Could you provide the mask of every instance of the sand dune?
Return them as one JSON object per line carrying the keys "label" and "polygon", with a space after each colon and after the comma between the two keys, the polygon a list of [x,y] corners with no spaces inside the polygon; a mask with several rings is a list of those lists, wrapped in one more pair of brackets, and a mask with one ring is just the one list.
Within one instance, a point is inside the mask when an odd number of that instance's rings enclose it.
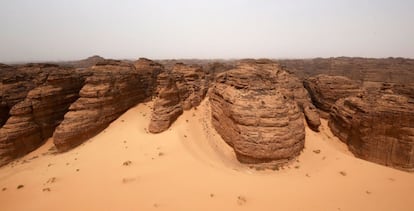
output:
{"label": "sand dune", "polygon": [[[321,133],[316,133],[307,128],[305,149],[295,162],[282,169],[276,170],[257,171],[237,162],[232,150],[211,127],[208,100],[204,100],[201,106],[186,112],[165,132],[156,135],[147,133],[152,103],[141,104],[131,109],[115,121],[105,130],[79,147],[63,154],[55,154],[51,140],[37,150],[10,164],[0,168],[0,198],[1,210],[201,210],[414,210],[414,205],[411,201],[414,190],[414,175],[355,158],[339,140],[331,134],[325,120],[321,123]],[[18,189],[19,184],[24,186]]]}

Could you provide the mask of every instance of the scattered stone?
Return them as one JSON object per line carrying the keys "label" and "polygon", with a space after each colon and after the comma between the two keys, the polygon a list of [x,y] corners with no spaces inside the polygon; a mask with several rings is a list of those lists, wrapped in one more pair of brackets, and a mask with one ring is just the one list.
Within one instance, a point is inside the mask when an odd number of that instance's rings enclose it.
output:
{"label": "scattered stone", "polygon": [[3,190],[1,191],[6,191],[8,189],[5,187],[1,189]]}
{"label": "scattered stone", "polygon": [[43,188],[42,191],[45,192],[50,192],[52,190],[49,188]]}
{"label": "scattered stone", "polygon": [[214,196],[214,194],[212,193],[210,193],[210,197],[213,198]]}
{"label": "scattered stone", "polygon": [[346,176],[348,174],[346,172],[342,171],[338,172],[343,176]]}
{"label": "scattered stone", "polygon": [[19,185],[18,184],[17,189],[20,189],[24,187],[24,185]]}
{"label": "scattered stone", "polygon": [[370,191],[366,191],[366,194],[370,195],[372,193]]}
{"label": "scattered stone", "polygon": [[77,172],[81,171],[79,170],[81,169],[76,169]]}
{"label": "scattered stone", "polygon": [[299,169],[300,167],[301,166],[297,165],[293,168]]}
{"label": "scattered stone", "polygon": [[308,174],[305,175],[306,177],[310,177],[310,175]]}
{"label": "scattered stone", "polygon": [[128,161],[123,162],[124,167],[125,166],[128,166],[132,164],[132,162],[128,160]]}
{"label": "scattered stone", "polygon": [[314,153],[318,154],[322,151],[318,149],[317,150],[313,150]]}
{"label": "scattered stone", "polygon": [[159,152],[158,155],[159,156],[163,156],[165,154],[163,152]]}

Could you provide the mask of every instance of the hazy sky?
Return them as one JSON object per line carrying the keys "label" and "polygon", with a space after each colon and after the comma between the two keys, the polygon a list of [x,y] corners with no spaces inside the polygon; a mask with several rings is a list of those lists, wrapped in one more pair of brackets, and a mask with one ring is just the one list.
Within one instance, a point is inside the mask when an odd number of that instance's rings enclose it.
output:
{"label": "hazy sky", "polygon": [[391,56],[414,57],[414,0],[231,0],[95,0],[0,0],[0,62],[58,60],[80,59],[96,54],[110,58],[131,58],[146,57],[155,59],[172,58],[242,58],[246,57],[297,58],[343,56],[386,57]]}

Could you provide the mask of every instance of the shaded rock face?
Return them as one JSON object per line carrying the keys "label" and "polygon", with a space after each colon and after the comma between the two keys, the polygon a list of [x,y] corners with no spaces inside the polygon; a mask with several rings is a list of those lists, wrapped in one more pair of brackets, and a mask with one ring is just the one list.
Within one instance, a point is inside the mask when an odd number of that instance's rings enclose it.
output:
{"label": "shaded rock face", "polygon": [[158,76],[161,84],[159,84],[160,88],[158,96],[154,103],[151,119],[149,126],[149,132],[154,133],[159,133],[164,131],[168,129],[171,125],[183,112],[183,108],[180,100],[179,91],[174,81],[171,76],[167,73],[162,73]]}
{"label": "shaded rock face", "polygon": [[149,127],[149,131],[152,133],[159,133],[167,130],[176,119],[182,114],[183,110],[188,110],[199,105],[204,98],[207,92],[209,84],[209,80],[201,66],[195,65],[185,65],[181,63],[177,63],[170,71],[163,73],[158,76],[157,98],[154,103],[154,106]]}
{"label": "shaded rock face", "polygon": [[329,126],[334,134],[347,144],[351,152],[357,157],[380,164],[390,166],[408,171],[414,171],[414,100],[402,95],[388,94],[380,94],[374,95],[372,94],[368,96],[358,97],[349,97],[338,100],[332,108],[332,112],[330,113]]}
{"label": "shaded rock face", "polygon": [[327,118],[330,116],[328,114],[332,106],[338,99],[350,96],[354,96],[360,94],[362,91],[358,83],[343,76],[331,76],[322,74],[315,77],[311,77],[307,79],[303,82],[304,86],[308,91],[312,100],[314,105],[319,109],[320,109],[322,117]]}
{"label": "shaded rock face", "polygon": [[206,79],[205,74],[201,66],[195,65],[186,65],[181,63],[177,63],[173,68],[171,72],[171,76],[176,83],[177,89],[178,87],[180,99],[184,110],[188,110],[199,105],[207,93],[209,81]]}
{"label": "shaded rock face", "polygon": [[142,80],[141,82],[143,86],[147,87],[146,91],[146,95],[155,97],[157,94],[156,90],[157,84],[157,77],[160,73],[164,71],[164,67],[160,64],[148,59],[144,58],[139,58],[138,60],[134,62],[134,67],[135,65],[136,70],[142,73]]}
{"label": "shaded rock face", "polygon": [[77,72],[73,69],[64,69],[54,65],[42,64],[35,64],[21,67],[26,70],[31,69],[42,77],[36,82],[38,85],[27,93],[27,95],[24,99],[13,106],[10,111],[10,116],[7,121],[0,130],[0,165],[3,165],[18,157],[24,155],[40,146],[45,140],[52,135],[54,130],[62,120],[70,105],[79,97],[78,93],[82,86],[85,74]]}
{"label": "shaded rock face", "polygon": [[293,93],[288,93],[284,87],[280,87],[278,83],[278,75],[284,72],[278,64],[267,61],[257,60],[248,60],[241,63],[237,68],[224,73],[219,76],[210,93],[210,99],[212,114],[212,123],[215,129],[230,146],[232,146],[240,162],[247,163],[264,163],[273,162],[281,164],[299,155],[304,146],[305,130],[304,132],[303,117],[301,111],[298,105],[290,96],[294,96]]}
{"label": "shaded rock face", "polygon": [[43,73],[48,69],[57,67],[56,65],[46,64],[29,64],[21,66],[16,66],[0,65],[0,128],[6,122],[10,115],[9,112],[12,107],[19,102],[25,99],[28,92],[35,87],[43,83],[46,79],[47,74]]}
{"label": "shaded rock face", "polygon": [[[147,92],[149,82],[147,81],[148,73],[142,64],[138,71],[133,64],[123,62],[114,60],[107,60],[98,64],[91,68],[93,75],[87,78],[84,85],[79,94],[80,98],[71,105],[68,112],[65,116],[63,121],[56,129],[53,135],[55,145],[59,151],[66,151],[82,143],[95,135],[105,128],[114,120],[127,110],[138,103],[148,99],[152,93]],[[148,65],[148,69],[153,68]]]}

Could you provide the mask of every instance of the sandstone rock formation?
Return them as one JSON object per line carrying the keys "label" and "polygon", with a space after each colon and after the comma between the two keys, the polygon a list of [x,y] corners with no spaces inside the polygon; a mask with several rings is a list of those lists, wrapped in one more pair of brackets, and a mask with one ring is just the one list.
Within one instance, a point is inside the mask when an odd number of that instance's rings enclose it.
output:
{"label": "sandstone rock formation", "polygon": [[349,97],[338,100],[332,108],[329,121],[329,125],[333,133],[340,138],[343,142],[347,144],[350,150],[357,157],[384,165],[390,166],[409,171],[414,171],[414,100],[405,96],[392,94],[370,94],[370,95],[359,97]]}
{"label": "sandstone rock formation", "polygon": [[340,76],[344,76],[352,80],[363,82],[377,82],[381,83],[385,82],[390,83],[404,84],[413,83],[414,73],[414,59],[396,58],[384,58],[380,59],[351,57],[338,57],[334,58],[324,58],[284,60],[277,60],[295,74],[302,79],[315,76],[320,74],[324,74]]}
{"label": "sandstone rock formation", "polygon": [[278,64],[269,61],[257,60],[248,60],[241,63],[237,68],[221,74],[214,85],[210,95],[210,100],[212,112],[212,122],[214,127],[217,131],[228,144],[233,147],[237,157],[242,163],[264,163],[273,162],[280,164],[294,158],[300,153],[304,146],[304,140],[305,134],[303,122],[303,117],[297,102],[292,99],[293,93],[288,93],[285,88],[280,86],[278,82],[278,75],[285,73]]}
{"label": "sandstone rock formation", "polygon": [[134,62],[134,67],[135,65],[136,70],[142,73],[142,81],[141,79],[142,86],[147,87],[146,91],[146,95],[155,97],[157,94],[156,90],[157,84],[157,78],[160,73],[164,71],[164,67],[160,64],[148,59],[144,58],[139,58],[138,60]]}
{"label": "sandstone rock formation", "polygon": [[107,60],[96,65],[92,68],[93,75],[87,78],[83,87],[80,91],[80,98],[70,106],[69,111],[65,116],[64,120],[56,129],[53,135],[55,145],[59,151],[66,151],[82,143],[98,133],[106,127],[114,120],[127,110],[138,103],[150,98],[152,93],[148,93],[148,70],[153,70],[153,67],[141,65],[142,61],[138,61],[138,70],[131,64],[114,60]]}
{"label": "sandstone rock formation", "polygon": [[311,129],[318,132],[319,131],[319,127],[321,124],[319,113],[313,104],[306,104],[306,105],[303,109],[306,121],[310,129]]}
{"label": "sandstone rock formation", "polygon": [[171,125],[183,112],[183,108],[180,100],[179,91],[174,81],[171,76],[167,73],[160,73],[159,77],[160,84],[159,82],[160,89],[158,94],[158,98],[155,100],[152,113],[151,120],[149,126],[149,132],[154,133],[159,133],[164,131],[168,129]]}
{"label": "sandstone rock formation", "polygon": [[307,79],[303,82],[305,87],[308,91],[314,104],[320,111],[321,117],[328,118],[328,114],[332,106],[338,99],[350,96],[359,95],[362,91],[358,83],[343,76],[331,76],[322,74],[315,77],[311,77]]}
{"label": "sandstone rock formation", "polygon": [[[10,116],[4,126],[0,130],[0,166],[39,147],[47,138],[51,136],[55,128],[61,122],[71,103],[75,101],[78,97],[78,93],[83,84],[84,73],[80,73],[72,69],[65,69],[61,68],[56,65],[42,64],[33,64],[22,67],[22,69],[36,71],[39,76],[37,83],[40,84],[28,92],[26,97],[21,101],[15,104],[10,111]],[[23,97],[25,91],[30,85],[20,90],[14,99]]]}
{"label": "sandstone rock formation", "polygon": [[155,100],[149,130],[152,133],[159,133],[164,131],[169,128],[172,123],[176,120],[178,116],[182,114],[183,110],[188,110],[199,105],[204,98],[207,92],[209,84],[209,81],[201,66],[195,65],[187,65],[180,63],[176,63],[172,69],[172,70],[159,75],[157,92],[159,97]]}

